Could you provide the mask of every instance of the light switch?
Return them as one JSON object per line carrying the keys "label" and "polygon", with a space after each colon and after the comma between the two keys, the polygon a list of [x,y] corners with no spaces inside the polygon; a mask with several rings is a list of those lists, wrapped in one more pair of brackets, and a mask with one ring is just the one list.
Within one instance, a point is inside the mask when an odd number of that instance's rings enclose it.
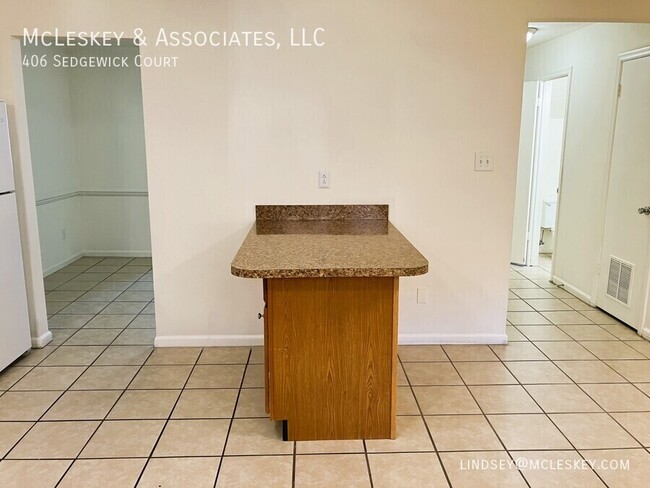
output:
{"label": "light switch", "polygon": [[484,152],[475,152],[475,165],[474,167],[475,171],[493,171],[494,167],[494,159],[492,153]]}

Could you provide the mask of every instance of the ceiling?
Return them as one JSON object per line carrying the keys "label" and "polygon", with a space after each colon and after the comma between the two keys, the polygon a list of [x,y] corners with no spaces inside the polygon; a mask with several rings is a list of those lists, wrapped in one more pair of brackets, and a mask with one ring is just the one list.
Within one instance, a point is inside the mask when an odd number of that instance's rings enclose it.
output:
{"label": "ceiling", "polygon": [[553,23],[531,22],[528,27],[536,27],[538,30],[528,43],[527,46],[529,48],[585,27],[592,25],[593,24],[584,22],[580,23]]}

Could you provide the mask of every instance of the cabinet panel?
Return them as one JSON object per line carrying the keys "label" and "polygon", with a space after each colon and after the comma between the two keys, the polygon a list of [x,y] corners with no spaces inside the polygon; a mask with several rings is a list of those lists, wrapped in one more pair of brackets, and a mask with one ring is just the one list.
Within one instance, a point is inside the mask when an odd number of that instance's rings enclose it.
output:
{"label": "cabinet panel", "polygon": [[265,347],[268,351],[269,385],[269,404],[272,420],[288,420],[288,439],[293,440],[332,439],[391,438],[395,436],[395,411],[397,348],[397,277],[376,278],[302,278],[265,280],[267,297]]}

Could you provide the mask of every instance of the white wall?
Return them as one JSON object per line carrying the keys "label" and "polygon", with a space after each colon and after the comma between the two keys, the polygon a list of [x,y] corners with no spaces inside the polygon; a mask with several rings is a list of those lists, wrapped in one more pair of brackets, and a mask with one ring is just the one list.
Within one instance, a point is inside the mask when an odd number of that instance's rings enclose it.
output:
{"label": "white wall", "polygon": [[[172,70],[143,70],[142,79],[159,343],[173,343],[178,335],[192,343],[245,342],[258,338],[262,327],[256,317],[261,301],[261,282],[231,277],[229,263],[252,223],[255,203],[325,203],[390,202],[392,220],[431,262],[428,275],[401,280],[401,340],[491,342],[504,339],[518,135],[525,52],[525,35],[528,21],[624,19],[650,21],[650,4],[640,0],[604,1],[468,0],[464,2],[397,0],[347,2],[289,1],[284,3],[223,1],[161,2],[152,0],[101,2],[74,0],[64,2],[35,1],[8,4],[0,21],[0,31],[20,35],[23,26],[86,30],[131,30],[138,26],[151,33],[159,28],[240,30],[271,29],[281,33],[285,47],[277,50],[142,47],[143,54],[180,55],[179,67]],[[324,26],[328,45],[320,50],[289,48],[286,32],[289,26]],[[0,38],[0,93],[13,103],[15,86],[8,70],[11,55],[6,38]],[[474,151],[493,151],[497,167],[491,175],[473,172]],[[327,192],[316,189],[316,169],[325,166],[332,172],[332,188]],[[14,129],[19,140],[19,164],[30,165],[21,123]],[[29,230],[31,185],[24,179],[23,223]],[[416,305],[416,286],[429,287],[430,303]]]}
{"label": "white wall", "polygon": [[[150,239],[140,70],[131,64],[129,69],[105,68],[57,68],[52,66],[24,69],[25,88],[37,203],[43,268],[46,275],[60,268],[82,255],[149,255],[151,247]],[[116,48],[77,48],[25,46],[24,55],[48,55],[50,62],[55,54],[66,56],[127,56],[131,61],[138,52],[137,47],[123,46]]]}
{"label": "white wall", "polygon": [[[69,73],[65,70],[50,68],[39,68],[38,70],[28,69],[23,70],[28,114],[35,189],[38,201],[44,201],[79,191],[81,181],[77,161],[77,142]],[[78,201],[71,199],[55,200],[37,207],[38,213],[42,260],[45,270],[55,267],[59,263],[63,263],[82,252],[84,245],[83,231],[78,224],[81,218],[81,209]],[[29,47],[22,52],[29,57],[48,55],[65,52],[60,48],[56,49],[39,47]],[[67,234],[66,239],[61,238],[63,228]]]}
{"label": "white wall", "polygon": [[130,46],[96,48],[73,48],[66,50],[69,56],[126,56],[131,62],[130,68],[104,68],[98,69],[74,68],[70,70],[70,88],[73,94],[74,128],[78,144],[77,154],[83,189],[87,191],[147,191],[145,144],[140,69],[133,65],[133,59],[138,53],[138,48]]}
{"label": "white wall", "polygon": [[605,198],[609,168],[609,149],[615,106],[617,55],[623,52],[650,44],[650,25],[596,24],[528,49],[526,64],[525,80],[530,81],[570,68],[572,69],[560,206],[558,220],[559,227],[554,257],[554,272],[557,279],[585,299],[594,303],[597,283],[597,275],[605,214]]}

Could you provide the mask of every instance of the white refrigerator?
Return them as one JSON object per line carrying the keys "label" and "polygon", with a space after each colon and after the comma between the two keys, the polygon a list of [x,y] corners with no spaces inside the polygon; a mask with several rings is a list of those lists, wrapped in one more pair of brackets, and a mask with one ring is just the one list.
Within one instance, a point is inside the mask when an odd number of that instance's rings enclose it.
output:
{"label": "white refrigerator", "polygon": [[21,355],[30,349],[31,344],[24,272],[15,191],[14,179],[8,128],[6,103],[0,100],[0,372]]}

